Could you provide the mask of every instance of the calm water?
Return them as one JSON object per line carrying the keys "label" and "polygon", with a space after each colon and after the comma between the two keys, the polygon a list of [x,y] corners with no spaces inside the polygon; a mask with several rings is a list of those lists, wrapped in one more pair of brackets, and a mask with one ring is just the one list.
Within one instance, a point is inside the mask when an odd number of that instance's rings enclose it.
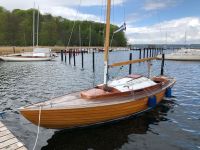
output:
{"label": "calm water", "polygon": [[[105,150],[120,149],[124,150],[141,149],[148,149],[152,150],[161,149],[167,150],[188,149],[196,150],[200,149],[200,62],[190,62],[166,61],[165,73],[176,78],[177,82],[173,89],[173,98],[165,100],[157,107],[154,110],[133,118],[108,125],[98,126],[90,128],[58,131],[54,130],[41,128],[40,131],[37,149],[82,150],[88,149],[101,150]],[[102,82],[103,76],[103,65],[102,54],[95,54],[96,72],[92,73],[92,54],[84,54],[84,70],[81,69],[81,63],[80,56],[77,56],[77,66],[69,65],[67,58],[67,63],[61,62],[59,57],[56,61],[47,62],[5,63],[0,61],[0,111],[6,111],[6,118],[2,120],[14,134],[30,149],[32,149],[35,141],[37,131],[37,127],[30,123],[20,115],[17,109],[22,106],[36,102],[47,100],[51,98],[75,91],[88,88]],[[129,52],[121,52],[117,53],[113,52],[110,56],[111,62],[116,62],[120,60],[127,60],[129,56]],[[118,76],[126,75],[128,71],[128,67],[110,69],[111,78]],[[137,73],[147,74],[147,64],[141,63],[132,66],[134,72]],[[153,74],[159,74],[160,61],[154,61],[153,70]],[[134,53],[134,57],[138,57],[138,53]]]}

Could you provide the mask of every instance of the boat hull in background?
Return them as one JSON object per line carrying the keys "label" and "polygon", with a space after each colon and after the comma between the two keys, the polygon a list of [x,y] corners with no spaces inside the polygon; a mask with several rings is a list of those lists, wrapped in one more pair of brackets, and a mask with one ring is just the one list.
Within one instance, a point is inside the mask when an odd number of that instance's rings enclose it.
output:
{"label": "boat hull in background", "polygon": [[0,56],[0,60],[8,62],[25,62],[40,61],[49,61],[53,60],[53,58],[47,57],[41,57],[43,58],[37,57],[24,57],[10,56]]}
{"label": "boat hull in background", "polygon": [[[200,56],[193,56],[187,55],[189,56],[185,55],[183,56],[179,55],[181,56],[169,54],[165,54],[165,58],[166,60],[170,60],[185,61],[200,61]],[[162,59],[162,55],[158,55],[157,57],[158,59]]]}

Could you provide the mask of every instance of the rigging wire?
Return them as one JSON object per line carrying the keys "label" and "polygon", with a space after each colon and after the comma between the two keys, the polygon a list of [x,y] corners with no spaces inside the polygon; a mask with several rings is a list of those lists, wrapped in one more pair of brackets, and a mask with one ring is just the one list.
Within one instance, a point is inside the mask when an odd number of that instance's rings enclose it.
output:
{"label": "rigging wire", "polygon": [[101,45],[101,40],[103,41],[104,44],[104,36],[105,30],[104,32],[105,28],[105,23],[104,25],[105,21],[105,13],[104,13],[106,9],[104,8],[106,8],[106,4],[105,0],[102,0],[101,2],[100,15],[101,15],[100,18],[100,25],[99,32],[101,38],[101,36],[102,33],[102,39],[100,38],[99,40],[98,41],[99,45]]}
{"label": "rigging wire", "polygon": [[126,13],[125,8],[124,1],[122,1],[123,12],[123,16],[124,24],[126,21]]}
{"label": "rigging wire", "polygon": [[[161,23],[159,23],[159,28],[160,36],[161,40],[156,41],[159,43],[157,44],[162,44],[162,41],[166,40],[165,39],[165,37],[163,37],[162,32],[162,27]],[[158,12],[159,11],[156,11],[157,19],[158,17],[158,22],[162,22],[161,21],[160,16]],[[162,40],[163,39],[165,40]]]}
{"label": "rigging wire", "polygon": [[[124,1],[122,1],[123,13],[123,19],[125,26],[126,24],[126,15],[125,12],[126,14],[125,9]],[[114,8],[115,9],[114,7],[115,1],[113,0],[112,6],[113,4],[112,8],[113,6],[113,24],[115,20],[114,21],[115,18],[114,13],[115,15],[114,11],[115,12]],[[113,32],[110,42],[111,40],[110,45],[111,48],[112,44],[114,37],[115,34],[113,30]]]}
{"label": "rigging wire", "polygon": [[70,35],[67,46],[68,48],[71,41],[71,38],[73,33],[76,22],[76,19],[78,15],[79,11],[78,11],[81,5],[81,0],[79,2],[78,8],[76,12],[76,15],[74,20],[72,29]]}

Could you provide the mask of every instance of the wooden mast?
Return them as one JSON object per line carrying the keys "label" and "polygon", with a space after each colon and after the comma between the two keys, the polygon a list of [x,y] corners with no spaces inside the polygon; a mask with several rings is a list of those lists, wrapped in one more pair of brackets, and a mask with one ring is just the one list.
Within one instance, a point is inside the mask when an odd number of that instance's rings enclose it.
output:
{"label": "wooden mast", "polygon": [[106,90],[108,79],[108,56],[109,46],[110,30],[110,14],[111,4],[111,0],[107,0],[107,9],[106,24],[106,34],[104,48],[104,86]]}

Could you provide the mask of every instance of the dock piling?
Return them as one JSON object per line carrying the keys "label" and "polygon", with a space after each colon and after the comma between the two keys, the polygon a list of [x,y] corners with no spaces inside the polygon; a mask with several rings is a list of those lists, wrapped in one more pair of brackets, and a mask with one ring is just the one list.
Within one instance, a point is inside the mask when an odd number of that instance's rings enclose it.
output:
{"label": "dock piling", "polygon": [[141,49],[139,49],[139,59],[141,59]]}
{"label": "dock piling", "polygon": [[70,50],[68,51],[69,55],[69,64],[71,64],[71,51]]}
{"label": "dock piling", "polygon": [[[133,73],[132,72],[132,64],[129,64],[129,74]],[[130,62],[132,59],[132,53],[130,53],[129,58]]]}
{"label": "dock piling", "polygon": [[147,47],[147,52],[146,56],[148,59],[149,55],[149,49]]}
{"label": "dock piling", "polygon": [[61,61],[63,61],[63,50],[61,50]]}
{"label": "dock piling", "polygon": [[161,69],[161,75],[164,75],[164,64],[165,58],[165,54],[162,54],[162,58]]}
{"label": "dock piling", "polygon": [[76,62],[75,51],[73,51],[74,64],[74,66],[76,66]]}
{"label": "dock piling", "polygon": [[65,64],[66,62],[66,49],[65,51]]}
{"label": "dock piling", "polygon": [[84,60],[83,51],[81,49],[81,53],[82,63],[82,70],[84,66]]}
{"label": "dock piling", "polygon": [[144,48],[143,51],[143,58],[145,58],[145,52],[146,48]]}
{"label": "dock piling", "polygon": [[93,49],[92,56],[93,60],[92,58],[93,65],[93,72],[95,72],[95,54]]}

